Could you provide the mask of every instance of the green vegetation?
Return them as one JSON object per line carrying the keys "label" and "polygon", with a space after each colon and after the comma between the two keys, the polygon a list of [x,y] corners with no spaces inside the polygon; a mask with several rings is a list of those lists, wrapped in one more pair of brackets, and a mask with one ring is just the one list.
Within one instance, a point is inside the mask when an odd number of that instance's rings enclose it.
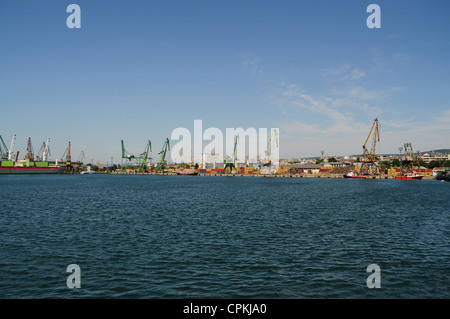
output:
{"label": "green vegetation", "polygon": [[450,160],[443,160],[439,161],[431,161],[430,163],[426,164],[427,166],[425,167],[432,169],[436,167],[450,167]]}
{"label": "green vegetation", "polygon": [[[429,169],[433,169],[436,167],[450,167],[450,160],[440,160],[432,161],[429,163],[427,163],[422,160],[418,160],[418,163],[413,166],[417,166],[422,167]],[[393,167],[409,166],[413,163],[410,162],[397,159],[394,159],[389,162],[390,161],[383,161],[380,163],[380,167],[384,169],[395,168]]]}

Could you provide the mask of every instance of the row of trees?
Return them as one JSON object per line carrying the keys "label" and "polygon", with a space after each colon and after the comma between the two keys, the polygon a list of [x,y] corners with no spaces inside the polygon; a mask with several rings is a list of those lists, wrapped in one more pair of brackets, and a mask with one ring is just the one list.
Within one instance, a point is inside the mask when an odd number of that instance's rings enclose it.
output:
{"label": "row of trees", "polygon": [[[423,167],[429,169],[433,169],[437,167],[450,167],[450,160],[438,160],[432,161],[429,163],[427,163],[422,160],[418,160],[418,161],[415,166]],[[386,169],[404,166],[407,164],[406,162],[398,159],[394,159],[391,161],[384,161],[380,162],[380,167],[384,169]]]}
{"label": "row of trees", "polygon": [[[119,169],[121,169],[121,165],[119,165],[113,164],[112,166],[104,167],[103,171],[108,172],[113,172]],[[188,164],[178,164],[178,168],[191,168],[198,169],[200,164],[196,163],[192,165]],[[99,171],[99,167],[97,165],[93,165],[90,163],[86,165],[89,166],[90,166],[92,171]],[[138,169],[141,167],[138,165],[132,165],[134,166],[130,166],[127,168]]]}

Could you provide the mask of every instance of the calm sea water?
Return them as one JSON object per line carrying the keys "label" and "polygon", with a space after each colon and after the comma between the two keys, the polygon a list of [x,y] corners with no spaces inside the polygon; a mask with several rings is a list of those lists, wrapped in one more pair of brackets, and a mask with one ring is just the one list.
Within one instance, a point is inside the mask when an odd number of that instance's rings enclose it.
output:
{"label": "calm sea water", "polygon": [[[363,180],[330,179],[178,176],[96,175],[20,176],[0,176],[0,298],[298,298],[450,298],[450,183],[433,181]],[[69,264],[77,264],[81,270],[81,288],[68,289],[66,282]],[[366,282],[369,264],[377,264],[381,270],[381,288],[368,289]]]}

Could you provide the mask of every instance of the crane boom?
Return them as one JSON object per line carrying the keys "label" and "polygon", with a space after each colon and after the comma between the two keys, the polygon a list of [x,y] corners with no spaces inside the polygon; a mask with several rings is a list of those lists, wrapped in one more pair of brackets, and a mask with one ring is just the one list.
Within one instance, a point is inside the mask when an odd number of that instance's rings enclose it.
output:
{"label": "crane boom", "polygon": [[24,158],[25,160],[34,161],[34,152],[31,141],[31,137],[29,137],[27,143],[27,153]]}
{"label": "crane boom", "polygon": [[45,163],[47,161],[48,157],[50,154],[49,144],[50,142],[50,138],[48,138],[43,151],[42,159]]}
{"label": "crane boom", "polygon": [[270,166],[271,161],[272,149],[272,139],[274,139],[276,144],[276,147],[278,147],[278,135],[277,130],[274,130],[271,135],[267,144],[265,158],[267,162]]}
{"label": "crane boom", "polygon": [[[368,136],[363,147],[363,156],[362,160],[363,164],[362,164],[360,169],[360,173],[370,174],[371,175],[375,173],[378,174],[378,167],[376,161],[376,145],[380,140],[380,123],[376,117],[372,126]],[[369,150],[367,147],[367,145],[371,137],[372,137],[371,149]]]}
{"label": "crane boom", "polygon": [[8,159],[8,150],[6,145],[3,140],[1,136],[0,137],[0,160],[4,160]]}
{"label": "crane boom", "polygon": [[165,162],[166,162],[165,158],[166,156],[167,150],[170,150],[170,147],[169,138],[166,138],[165,142],[160,153],[157,154],[161,155],[159,162],[158,160],[157,168],[160,169],[164,170],[166,167]]}
{"label": "crane boom", "polygon": [[81,162],[84,161],[85,157],[84,151],[82,150],[79,157],[78,158],[77,162]]}
{"label": "crane boom", "polygon": [[239,136],[237,133],[234,138],[234,145],[233,158],[233,162],[236,166],[237,158],[236,154],[237,152],[237,145],[239,140]]}
{"label": "crane boom", "polygon": [[16,139],[16,134],[14,134],[12,139],[10,147],[8,153],[8,159],[9,161],[13,160],[13,151]]}
{"label": "crane boom", "polygon": [[[374,121],[374,122],[367,138],[364,145],[363,146],[363,157],[366,162],[370,162],[371,163],[375,162],[376,144],[380,140],[380,136],[379,131],[380,124],[377,118]],[[367,144],[372,134],[372,132],[374,132],[372,141],[372,145],[370,151],[367,148]]]}

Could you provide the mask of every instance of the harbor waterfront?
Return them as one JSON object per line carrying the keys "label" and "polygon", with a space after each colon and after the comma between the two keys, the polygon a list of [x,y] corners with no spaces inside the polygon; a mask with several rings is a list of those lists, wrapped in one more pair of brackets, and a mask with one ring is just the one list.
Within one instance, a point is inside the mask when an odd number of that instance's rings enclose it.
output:
{"label": "harbor waterfront", "polygon": [[[215,176],[232,177],[236,176],[243,177],[273,177],[271,178],[280,177],[303,178],[346,178],[341,174],[288,174],[290,173],[282,174],[243,174],[237,173],[233,174],[215,173],[205,173],[196,175],[200,176]],[[123,175],[180,175],[177,173],[172,172],[168,173],[156,172],[113,172],[109,173],[104,174]],[[384,175],[374,175],[365,177],[368,179],[396,179],[394,175]],[[436,179],[432,176],[428,175],[429,176],[423,176],[422,179],[428,180],[432,180]]]}
{"label": "harbor waterfront", "polygon": [[[1,202],[0,298],[264,298],[450,298],[449,183],[434,180],[400,181],[388,179],[286,178],[255,178],[247,176],[236,178],[140,174],[59,174],[55,175],[5,175],[0,177]],[[366,281],[370,274],[365,270],[374,263],[381,268],[381,288],[368,288]],[[69,289],[66,282],[70,274],[66,267],[74,264],[81,268],[81,287]]]}

